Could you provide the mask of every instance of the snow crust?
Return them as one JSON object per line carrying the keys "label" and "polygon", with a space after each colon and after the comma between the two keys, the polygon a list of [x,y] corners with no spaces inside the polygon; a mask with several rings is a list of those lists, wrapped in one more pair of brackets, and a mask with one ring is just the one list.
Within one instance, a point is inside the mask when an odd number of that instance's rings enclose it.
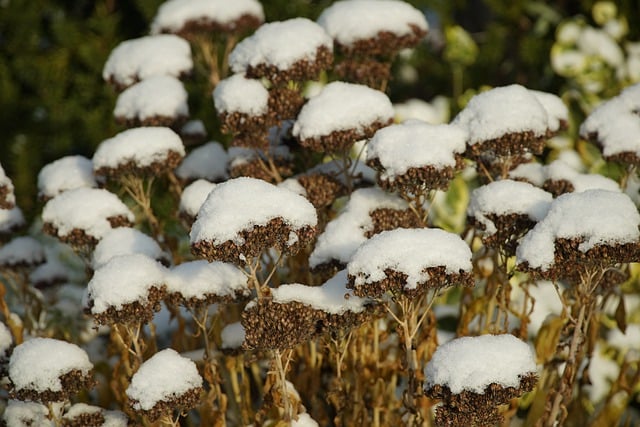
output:
{"label": "snow crust", "polygon": [[355,277],[354,286],[362,286],[386,279],[385,269],[391,269],[408,275],[405,287],[409,289],[415,289],[419,283],[429,280],[429,274],[423,270],[432,267],[444,266],[447,274],[458,274],[463,271],[468,272],[472,271],[470,247],[458,235],[439,229],[397,229],[380,233],[363,243],[356,251],[347,265],[348,275]]}
{"label": "snow crust", "polygon": [[178,293],[186,299],[194,298],[197,299],[203,299],[210,295],[215,295],[221,297],[234,297],[238,293],[242,293],[248,296],[251,291],[248,284],[247,277],[242,271],[232,264],[220,262],[208,262],[204,260],[197,260],[180,264],[174,267],[168,272],[166,279],[167,291],[171,293]]}
{"label": "snow crust", "polygon": [[228,176],[227,171],[227,165],[229,156],[222,145],[219,142],[212,141],[193,149],[183,160],[181,164],[176,169],[176,175],[183,180],[196,179],[202,178],[211,181],[225,180]]}
{"label": "snow crust", "polygon": [[147,36],[122,42],[111,52],[104,66],[102,74],[104,80],[112,79],[121,86],[127,87],[139,80],[143,80],[154,76],[167,75],[177,77],[191,72],[193,65],[190,46],[187,41],[175,35],[165,34],[161,35]]}
{"label": "snow crust", "polygon": [[154,260],[143,254],[118,255],[96,270],[87,287],[88,300],[93,301],[90,313],[97,314],[105,312],[110,306],[118,310],[122,309],[124,305],[138,301],[144,304],[147,300],[148,291],[153,287],[160,288],[164,286],[167,272],[166,268]]}
{"label": "snow crust", "polygon": [[497,230],[495,225],[487,215],[492,214],[501,215],[516,214],[524,214],[534,221],[540,221],[547,213],[553,198],[551,194],[531,184],[506,179],[492,182],[477,188],[472,191],[467,211],[467,215],[474,218],[485,226],[484,233],[490,235],[495,234]]}
{"label": "snow crust", "polygon": [[157,116],[177,118],[180,117],[188,117],[189,113],[189,109],[187,103],[188,95],[181,81],[172,76],[153,76],[129,87],[118,96],[114,110],[114,117],[119,118],[146,120]]}
{"label": "snow crust", "polygon": [[322,12],[317,21],[339,44],[349,46],[357,41],[372,38],[381,32],[390,32],[399,37],[412,34],[412,25],[424,31],[428,31],[428,24],[423,13],[408,3],[394,0],[352,0],[348,1],[339,1],[334,3]]}
{"label": "snow crust", "polygon": [[19,207],[15,206],[14,208],[10,209],[0,209],[0,233],[7,232],[17,227],[19,227],[25,224],[25,220],[21,210]]}
{"label": "snow crust", "polygon": [[565,238],[570,239],[577,238],[582,240],[578,247],[579,251],[586,252],[597,245],[614,245],[635,242],[640,239],[638,228],[640,224],[640,215],[631,199],[624,193],[601,190],[588,190],[584,192],[563,194],[553,201],[547,215],[531,230],[525,235],[516,251],[517,263],[527,262],[531,268],[538,268],[545,271],[551,266],[554,260],[554,243],[557,238]]}
{"label": "snow crust", "polygon": [[59,377],[73,370],[79,370],[86,376],[93,368],[86,352],[76,345],[65,341],[49,338],[33,338],[15,347],[11,356],[8,370],[9,376],[16,390],[31,390],[41,393],[47,391],[57,392],[64,391]]}
{"label": "snow crust", "polygon": [[150,410],[158,403],[162,401],[170,401],[179,397],[188,391],[202,387],[202,378],[199,374],[195,363],[189,359],[182,356],[172,349],[165,349],[158,352],[142,364],[139,369],[133,376],[130,384],[126,391],[127,396],[133,401],[133,408],[137,410]]}
{"label": "snow crust", "polygon": [[326,85],[319,94],[310,99],[302,108],[293,127],[292,134],[299,139],[306,139],[328,135],[335,131],[354,129],[360,130],[375,122],[386,122],[393,119],[394,115],[393,106],[387,95],[382,92],[363,85],[336,81]]}
{"label": "snow crust", "polygon": [[43,167],[38,175],[37,182],[39,195],[50,198],[55,196],[64,191],[82,187],[95,188],[97,185],[93,172],[93,164],[91,160],[83,156],[76,155],[61,158]]}
{"label": "snow crust", "polygon": [[465,130],[457,126],[444,124],[440,125],[433,125],[417,120],[410,120],[399,124],[388,126],[377,131],[367,146],[367,160],[378,159],[384,168],[381,178],[386,180],[405,173],[411,168],[419,168],[423,166],[432,166],[437,168],[452,167],[456,165],[455,154],[461,154],[465,151],[467,134]]}
{"label": "snow crust", "polygon": [[212,94],[215,107],[219,114],[224,112],[231,113],[235,112],[255,116],[267,114],[269,93],[260,80],[246,78],[243,74],[235,74],[223,80],[217,85]]}
{"label": "snow crust", "polygon": [[408,204],[397,196],[386,192],[376,187],[355,190],[341,213],[327,224],[324,232],[319,235],[313,251],[309,258],[309,264],[311,268],[333,260],[346,264],[359,246],[367,240],[365,236],[366,232],[373,228],[373,223],[369,214],[377,209],[386,208],[400,210],[408,209]]}
{"label": "snow crust", "polygon": [[280,70],[286,70],[295,63],[302,60],[314,61],[318,48],[325,46],[329,51],[333,51],[333,41],[321,26],[306,18],[295,18],[284,21],[280,21],[263,24],[255,33],[237,44],[229,56],[229,64],[234,73],[245,73],[249,67],[254,67],[260,64],[265,64],[277,67]]}
{"label": "snow crust", "polygon": [[485,141],[498,138],[508,133],[517,133],[531,131],[536,136],[546,135],[549,120],[547,112],[536,96],[523,86],[515,84],[510,86],[498,87],[481,93],[474,96],[463,110],[454,118],[453,123],[467,129],[469,133],[468,144],[473,145]]}
{"label": "snow crust", "polygon": [[118,216],[123,216],[133,223],[135,219],[134,215],[120,199],[114,194],[102,189],[78,188],[60,194],[47,202],[42,210],[42,220],[46,223],[50,223],[58,229],[58,236],[66,236],[75,228],[82,230],[87,234],[100,240],[112,227],[107,218]]}
{"label": "snow crust", "polygon": [[530,91],[542,105],[547,112],[548,120],[548,129],[554,132],[559,131],[562,122],[568,123],[569,119],[569,110],[560,97],[554,94],[535,90],[530,90]]}
{"label": "snow crust", "polygon": [[221,349],[232,349],[239,348],[243,343],[245,339],[245,330],[240,321],[226,325],[221,332]]}
{"label": "snow crust", "polygon": [[458,394],[465,390],[482,394],[487,386],[493,383],[506,387],[518,387],[521,376],[537,372],[534,351],[528,344],[509,334],[502,335],[485,335],[473,337],[463,337],[455,339],[438,347],[425,369],[426,389],[436,385],[448,386],[452,393]]}
{"label": "snow crust", "polygon": [[44,249],[41,243],[32,237],[28,236],[22,236],[20,237],[16,237],[6,244],[0,247],[0,265],[11,266],[24,263],[30,265],[42,264],[46,260]]}
{"label": "snow crust", "polygon": [[229,241],[239,244],[243,243],[239,233],[244,230],[251,230],[254,225],[264,225],[274,218],[280,217],[293,229],[297,229],[307,226],[315,226],[317,222],[316,210],[307,199],[286,189],[275,186],[259,179],[244,177],[229,180],[215,187],[204,202],[192,227],[190,234],[191,244],[203,240],[211,240],[215,244],[219,244]]}
{"label": "snow crust", "polygon": [[328,313],[341,315],[348,311],[359,313],[363,311],[368,300],[353,295],[352,291],[346,288],[347,280],[346,269],[339,272],[326,282],[320,286],[309,286],[297,283],[281,285],[277,288],[271,290],[272,297],[274,302],[284,304],[291,302],[298,302]]}
{"label": "snow crust", "polygon": [[168,152],[173,151],[182,156],[186,155],[181,138],[174,131],[167,127],[139,127],[126,130],[117,134],[113,137],[102,141],[94,154],[93,159],[94,170],[98,170],[103,167],[114,168],[132,161],[138,166],[143,167],[149,166],[155,162],[161,162],[165,160]]}
{"label": "snow crust", "polygon": [[209,194],[217,184],[208,181],[200,178],[184,188],[180,200],[179,211],[185,213],[191,217],[195,218],[199,210]]}
{"label": "snow crust", "polygon": [[151,24],[151,33],[155,34],[163,32],[176,32],[180,30],[190,21],[208,21],[223,25],[232,23],[245,15],[257,17],[260,21],[264,21],[264,12],[261,3],[256,0],[170,0],[161,4]]}
{"label": "snow crust", "polygon": [[93,254],[91,263],[93,268],[97,269],[101,267],[114,257],[123,255],[142,254],[152,259],[159,260],[167,257],[157,242],[151,237],[136,229],[125,227],[120,227],[108,231],[96,246]]}

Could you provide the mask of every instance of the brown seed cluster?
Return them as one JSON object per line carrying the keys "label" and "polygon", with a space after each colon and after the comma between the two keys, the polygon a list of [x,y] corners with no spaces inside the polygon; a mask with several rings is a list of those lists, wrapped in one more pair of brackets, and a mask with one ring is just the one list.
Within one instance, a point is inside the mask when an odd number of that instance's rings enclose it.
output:
{"label": "brown seed cluster", "polygon": [[608,156],[604,156],[605,160],[625,165],[633,166],[638,167],[640,166],[640,156],[635,152],[624,151],[626,152],[617,153],[613,155]]}
{"label": "brown seed cluster", "polygon": [[102,427],[105,422],[105,418],[102,411],[96,411],[92,412],[80,413],[72,418],[65,416],[62,420],[62,427]]}
{"label": "brown seed cluster", "polygon": [[391,61],[382,61],[372,58],[366,58],[356,57],[358,58],[346,57],[334,67],[335,74],[342,80],[366,85],[370,87],[379,88],[383,82],[387,82],[391,77]]}
{"label": "brown seed cluster", "polygon": [[145,126],[162,126],[169,127],[175,130],[179,130],[181,126],[185,124],[189,117],[185,115],[166,116],[164,115],[155,115],[148,117],[142,118],[137,115],[135,117],[115,116],[115,122],[125,127],[130,128]]}
{"label": "brown seed cluster", "polygon": [[114,168],[110,167],[102,167],[94,171],[96,177],[104,177],[113,180],[118,180],[121,176],[130,175],[144,177],[157,176],[165,174],[166,172],[174,169],[179,165],[183,157],[180,153],[169,149],[164,159],[155,161],[148,165],[143,166],[138,164],[135,160],[130,160],[125,163],[121,164]]}
{"label": "brown seed cluster", "polygon": [[380,31],[373,37],[358,40],[351,44],[346,45],[336,42],[336,46],[338,50],[346,55],[351,56],[363,55],[366,56],[392,56],[404,48],[409,48],[417,45],[426,35],[426,31],[413,24],[409,24],[412,33],[400,36],[389,31]]}
{"label": "brown seed cluster", "polygon": [[242,346],[248,349],[289,349],[328,332],[352,328],[366,321],[373,314],[373,306],[359,313],[348,311],[342,314],[331,314],[296,301],[284,303],[274,302],[269,296],[256,301],[242,313],[242,324],[245,330],[245,340]]}
{"label": "brown seed cluster", "polygon": [[13,192],[11,188],[7,185],[0,185],[0,209],[13,209],[15,205],[14,203],[9,201],[9,196],[13,194]]}
{"label": "brown seed cluster", "polygon": [[274,124],[275,120],[273,114],[270,112],[260,115],[251,115],[246,113],[234,112],[222,112],[218,114],[221,124],[221,131],[226,134],[240,134],[242,133],[252,135],[260,132],[264,133],[264,129]]}
{"label": "brown seed cluster", "polygon": [[564,179],[553,180],[548,178],[543,184],[542,188],[546,191],[550,193],[555,197],[557,197],[563,194],[573,192],[575,189],[574,185],[569,181]]}
{"label": "brown seed cluster", "polygon": [[[377,182],[384,190],[392,192],[399,191],[412,194],[420,194],[424,188],[436,190],[446,190],[457,172],[464,168],[464,160],[462,155],[455,154],[456,163],[454,167],[444,167],[438,168],[431,165],[427,165],[420,167],[413,167],[408,169],[405,173],[384,179],[379,174]],[[381,172],[385,172],[385,168],[380,162],[378,158],[374,158],[366,162],[369,166]]]}
{"label": "brown seed cluster", "polygon": [[306,196],[316,209],[319,209],[330,206],[336,199],[346,193],[346,187],[337,179],[333,176],[323,173],[309,173],[298,177],[297,180],[304,188],[306,192]]}
{"label": "brown seed cluster", "polygon": [[246,300],[251,296],[251,291],[248,289],[244,289],[238,290],[232,296],[228,295],[219,295],[212,293],[207,293],[197,297],[192,297],[186,298],[179,292],[173,292],[167,295],[167,300],[172,304],[194,309],[205,308],[213,304],[219,304],[223,305]]}
{"label": "brown seed cluster", "polygon": [[461,271],[456,274],[447,273],[444,266],[426,268],[424,272],[428,273],[429,277],[426,281],[418,283],[416,287],[412,289],[406,287],[408,277],[406,273],[401,272],[390,269],[385,269],[385,279],[378,281],[369,283],[359,286],[355,285],[355,277],[349,274],[347,287],[352,290],[356,296],[378,298],[387,292],[397,295],[405,295],[411,298],[416,298],[423,294],[430,289],[440,289],[456,285],[461,285],[467,287],[473,287],[474,283],[474,279],[471,273]]}
{"label": "brown seed cluster", "polygon": [[[76,228],[72,229],[68,234],[61,236],[58,233],[58,228],[51,223],[45,222],[43,225],[43,232],[57,238],[62,242],[68,244],[74,248],[83,248],[94,249],[98,242],[97,238],[88,234],[83,230]],[[107,218],[112,228],[123,227],[133,227],[134,224],[124,215],[120,215]]]}
{"label": "brown seed cluster", "polygon": [[[246,260],[260,255],[264,250],[273,247],[286,254],[294,255],[302,248],[308,245],[316,235],[316,227],[306,226],[295,229],[285,222],[283,218],[278,217],[270,220],[264,225],[255,225],[250,229],[246,229],[238,232],[243,242],[241,245],[229,240],[215,246],[212,241],[202,240],[192,244],[191,250],[194,255],[206,259],[210,262],[215,261],[221,261],[233,263],[237,265],[244,265]],[[289,246],[290,234],[294,232],[297,236],[297,241]]]}
{"label": "brown seed cluster", "polygon": [[269,90],[268,107],[269,112],[273,114],[277,119],[279,121],[284,120],[295,119],[304,104],[305,100],[299,90],[286,86],[274,86]]}
{"label": "brown seed cluster", "polygon": [[[536,223],[525,214],[520,214],[512,213],[504,215],[490,214],[486,215],[489,220],[493,222],[497,230],[493,235],[482,234],[482,241],[488,247],[502,250],[508,256],[514,255],[519,242],[520,238],[524,236]],[[468,223],[478,230],[483,231],[486,227],[474,217],[468,217]]]}
{"label": "brown seed cluster", "polygon": [[336,274],[337,272],[346,268],[346,265],[347,264],[335,259],[331,259],[330,261],[319,264],[312,268],[311,269],[311,273],[318,277],[323,281],[327,280]]}
{"label": "brown seed cluster", "polygon": [[203,392],[203,387],[198,387],[189,390],[179,395],[174,395],[167,400],[162,400],[158,402],[149,410],[136,409],[135,406],[138,403],[134,398],[127,403],[132,411],[146,417],[152,422],[157,420],[164,415],[172,414],[176,411],[187,411],[197,406],[200,402],[200,397]]}
{"label": "brown seed cluster", "polygon": [[381,121],[377,120],[367,125],[356,129],[338,130],[326,135],[303,139],[299,141],[302,146],[318,152],[328,152],[330,153],[343,152],[351,147],[356,141],[371,138],[378,129],[385,127],[393,123],[393,118],[386,121]]}
{"label": "brown seed cluster", "polygon": [[[276,180],[272,173],[265,168],[266,161],[258,158],[253,158],[242,162],[232,163],[229,169],[229,174],[231,178],[245,176],[259,179],[276,184]],[[278,156],[273,159],[276,168],[281,177],[285,177],[290,176],[293,172],[293,164],[288,158]]]}
{"label": "brown seed cluster", "polygon": [[373,228],[365,232],[365,237],[369,238],[384,231],[393,230],[399,228],[421,228],[420,220],[410,209],[400,210],[388,208],[379,208],[372,211],[369,215],[373,224]]}
{"label": "brown seed cluster", "polygon": [[317,48],[314,59],[302,59],[295,62],[287,69],[281,69],[274,65],[263,63],[248,66],[245,73],[247,77],[256,79],[265,78],[275,85],[280,86],[287,85],[289,81],[302,82],[310,80],[316,80],[322,71],[330,68],[333,62],[333,52],[325,46],[321,46]]}
{"label": "brown seed cluster", "polygon": [[162,285],[160,287],[152,286],[149,290],[146,297],[146,301],[135,301],[131,303],[124,304],[119,309],[111,305],[106,311],[99,313],[92,313],[91,310],[94,305],[94,300],[88,300],[88,306],[85,310],[85,313],[93,317],[95,322],[100,325],[111,325],[116,323],[125,324],[142,324],[147,323],[152,320],[154,313],[160,311],[161,307],[160,303],[166,295],[166,287]]}
{"label": "brown seed cluster", "polygon": [[533,372],[520,377],[519,387],[507,387],[494,383],[487,386],[482,393],[464,390],[459,394],[453,394],[448,387],[436,384],[424,392],[430,399],[442,400],[442,405],[437,407],[435,420],[438,427],[446,427],[491,426],[500,424],[503,420],[503,416],[498,411],[500,405],[508,404],[511,399],[516,398],[533,389],[538,380]]}
{"label": "brown seed cluster", "polygon": [[213,35],[239,35],[247,33],[259,27],[262,23],[262,19],[254,15],[248,14],[243,14],[238,18],[229,22],[221,22],[205,18],[196,19],[187,21],[182,27],[175,31],[171,31],[167,29],[162,29],[161,32],[166,33],[172,33],[184,38],[192,42],[203,36],[210,37]]}
{"label": "brown seed cluster", "polygon": [[479,159],[484,156],[492,154],[494,158],[499,157],[513,156],[529,154],[529,153],[538,155],[542,153],[545,145],[546,135],[537,135],[530,131],[508,133],[498,138],[488,140],[467,146],[466,155],[470,158],[475,159]]}
{"label": "brown seed cluster", "polygon": [[78,369],[73,369],[58,377],[62,387],[62,391],[53,391],[51,390],[39,391],[28,389],[23,389],[17,390],[10,385],[9,394],[10,398],[25,401],[35,401],[45,404],[51,402],[60,402],[68,400],[77,393],[83,390],[90,390],[95,384],[91,371],[84,373]]}

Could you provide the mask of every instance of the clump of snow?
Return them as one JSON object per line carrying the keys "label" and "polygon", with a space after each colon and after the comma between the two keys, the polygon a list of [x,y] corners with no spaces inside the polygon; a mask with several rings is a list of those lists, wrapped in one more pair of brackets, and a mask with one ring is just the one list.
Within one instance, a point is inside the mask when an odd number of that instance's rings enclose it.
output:
{"label": "clump of snow", "polygon": [[2,418],[6,426],[17,427],[29,427],[33,426],[42,427],[54,427],[55,425],[53,421],[48,418],[49,410],[46,406],[35,402],[25,401],[9,400],[8,404],[6,407]]}
{"label": "clump of snow", "polygon": [[567,107],[559,96],[554,94],[535,90],[530,90],[530,91],[542,105],[547,112],[548,120],[548,127],[553,133],[560,129],[562,124],[567,125],[569,120],[569,112]]}
{"label": "clump of snow", "polygon": [[393,104],[395,115],[395,121],[399,123],[412,119],[421,120],[434,125],[447,123],[450,118],[449,108],[450,108],[448,99],[439,95],[430,102],[415,98],[407,100],[405,102]]}
{"label": "clump of snow", "polygon": [[208,181],[203,179],[198,180],[185,187],[181,195],[179,207],[179,211],[188,215],[193,218],[195,218],[199,210],[209,194],[217,184]]}
{"label": "clump of snow", "polygon": [[69,281],[70,277],[69,271],[67,267],[55,258],[51,258],[30,272],[29,279],[33,285],[37,287]]}
{"label": "clump of snow", "polygon": [[137,82],[154,76],[167,75],[177,77],[190,73],[193,67],[190,45],[187,41],[174,35],[167,34],[143,37],[122,42],[111,52],[104,66],[102,76],[105,81],[114,81],[119,87],[127,87]]}
{"label": "clump of snow", "polygon": [[19,207],[15,206],[14,208],[10,209],[0,209],[0,233],[8,233],[15,229],[20,227],[25,224],[25,220],[21,210]]}
{"label": "clump of snow", "polygon": [[381,173],[381,178],[386,180],[405,173],[411,168],[419,168],[425,166],[432,166],[437,168],[452,167],[456,165],[455,154],[461,154],[465,151],[467,134],[465,130],[457,126],[444,124],[440,125],[433,125],[417,120],[411,120],[400,124],[388,126],[377,131],[367,146],[367,160],[378,159],[385,170]]}
{"label": "clump of snow", "polygon": [[408,3],[394,0],[352,0],[348,1],[337,1],[323,11],[317,21],[339,44],[349,46],[358,41],[372,38],[382,32],[391,33],[398,37],[410,35],[414,32],[412,26],[426,32],[429,28],[423,13]]}
{"label": "clump of snow", "polygon": [[587,140],[595,136],[601,148],[604,156],[611,156],[625,152],[640,154],[640,119],[633,106],[631,95],[620,95],[601,104],[591,112],[579,128],[580,135]]}
{"label": "clump of snow", "polygon": [[548,269],[554,261],[555,240],[559,238],[572,239],[581,239],[578,250],[585,252],[598,245],[614,245],[635,242],[640,239],[640,233],[638,229],[640,222],[640,214],[630,198],[624,193],[601,190],[588,190],[584,192],[563,194],[553,201],[547,215],[531,230],[525,235],[517,249],[516,254],[518,264],[528,263],[531,268],[538,268],[544,271]]}
{"label": "clump of snow", "polygon": [[166,349],[159,352],[143,363],[131,379],[131,383],[126,391],[127,396],[133,403],[133,409],[138,410],[149,411],[157,404],[161,402],[169,402],[191,391],[202,387],[202,379],[194,362],[182,356],[172,349]]}
{"label": "clump of snow", "polygon": [[181,81],[171,76],[153,76],[129,87],[118,96],[113,114],[118,119],[136,119],[142,121],[156,117],[185,118],[190,114],[187,102],[188,95]]}
{"label": "clump of snow", "polygon": [[261,3],[256,0],[236,0],[232,1],[224,0],[170,0],[161,4],[151,24],[151,33],[154,34],[165,32],[178,32],[182,29],[190,22],[196,22],[216,24],[219,26],[228,26],[246,15],[256,17],[260,22],[264,21],[264,12]]}
{"label": "clump of snow", "polygon": [[184,137],[201,137],[205,138],[207,134],[206,129],[202,120],[194,119],[195,120],[190,120],[183,125],[179,133]]}
{"label": "clump of snow", "polygon": [[333,50],[333,41],[321,26],[306,18],[295,18],[284,21],[267,23],[258,28],[254,34],[246,38],[237,45],[229,55],[229,64],[234,73],[245,73],[249,67],[255,67],[261,64],[274,66],[281,70],[286,70],[298,61],[307,60],[313,62],[319,48],[324,47],[331,51]]}
{"label": "clump of snow", "polygon": [[239,294],[247,296],[251,293],[246,275],[234,265],[218,261],[210,262],[203,260],[197,260],[180,264],[172,268],[166,276],[167,292],[180,294],[185,300],[194,299],[204,300],[207,296],[228,297],[234,297]]}
{"label": "clump of snow", "polygon": [[302,108],[293,127],[292,134],[300,140],[325,136],[335,131],[340,131],[352,129],[361,130],[375,122],[386,123],[394,118],[393,107],[388,97],[382,92],[363,85],[336,81],[326,85],[319,94],[310,99]]}
{"label": "clump of snow", "polygon": [[149,166],[155,162],[163,162],[166,158],[169,151],[174,151],[181,156],[185,155],[184,147],[181,139],[174,131],[167,127],[141,127],[125,130],[112,137],[101,142],[93,156],[94,171],[104,168],[115,168],[133,161],[139,167]]}
{"label": "clump of snow", "polygon": [[84,403],[77,403],[68,408],[62,418],[66,420],[70,420],[83,414],[95,414],[104,411],[104,409],[100,407],[86,404]]}
{"label": "clump of snow", "polygon": [[402,210],[408,209],[408,204],[398,196],[385,192],[377,187],[354,190],[340,215],[327,224],[324,232],[319,235],[313,251],[308,259],[311,269],[335,259],[345,265],[359,246],[367,240],[365,233],[373,228],[373,224],[370,213],[377,209],[385,208],[389,209]]}
{"label": "clump of snow", "polygon": [[120,216],[124,216],[132,223],[135,219],[134,215],[120,199],[114,194],[102,189],[78,188],[60,194],[47,202],[43,208],[42,219],[44,223],[49,223],[57,228],[59,236],[66,236],[74,229],[80,229],[90,236],[100,239],[112,228],[107,218]]}
{"label": "clump of snow", "polygon": [[304,412],[305,413],[298,414],[298,418],[296,420],[292,420],[291,423],[291,427],[318,427],[319,425],[308,413]]}
{"label": "clump of snow", "polygon": [[97,185],[93,172],[93,164],[91,160],[83,156],[78,155],[61,158],[43,167],[38,175],[37,182],[40,197],[51,198],[64,191],[82,187],[95,188]]}
{"label": "clump of snow", "polygon": [[429,274],[425,269],[443,266],[447,274],[458,274],[462,272],[472,272],[470,247],[458,235],[439,229],[397,229],[389,231],[383,231],[362,244],[353,255],[347,266],[348,274],[355,278],[354,285],[361,286],[380,281],[386,278],[385,270],[389,269],[403,273],[407,275],[405,288],[414,289],[420,284],[429,280]]}
{"label": "clump of snow", "polygon": [[221,332],[221,349],[235,349],[241,347],[245,339],[245,330],[240,321],[226,325]]}
{"label": "clump of snow", "polygon": [[125,305],[138,301],[144,304],[147,300],[149,291],[152,287],[161,288],[165,283],[167,271],[161,264],[143,254],[118,255],[96,270],[87,287],[87,296],[91,306],[91,314],[100,314],[112,307],[119,311]]}
{"label": "clump of snow", "polygon": [[228,240],[242,245],[242,239],[239,233],[244,230],[250,230],[256,225],[266,225],[271,219],[282,218],[287,225],[294,229],[298,229],[308,226],[314,227],[317,223],[316,211],[312,204],[305,198],[286,189],[278,187],[261,180],[247,177],[240,177],[225,182],[216,186],[211,192],[203,204],[193,225],[190,233],[191,243],[209,239],[215,244],[221,244]]}
{"label": "clump of snow", "polygon": [[603,59],[606,63],[615,68],[623,64],[624,59],[624,55],[622,50],[616,41],[608,34],[604,31],[589,26],[585,26],[582,30],[576,41],[577,46],[581,52],[587,55],[593,55]]}
{"label": "clump of snow", "polygon": [[495,234],[497,230],[495,225],[489,217],[490,214],[502,216],[512,214],[521,214],[526,215],[532,220],[537,222],[544,218],[553,199],[551,194],[528,183],[505,179],[492,182],[477,188],[472,191],[467,211],[467,215],[474,218],[485,226],[484,232],[489,235]]}
{"label": "clump of snow", "polygon": [[509,334],[502,335],[485,335],[474,337],[463,337],[455,339],[438,347],[426,367],[424,372],[426,381],[425,388],[430,388],[436,385],[447,386],[453,394],[458,394],[465,390],[482,394],[487,386],[491,384],[497,384],[506,387],[518,387],[522,376],[536,373],[535,353],[528,344]]}
{"label": "clump of snow", "polygon": [[546,110],[535,95],[523,86],[515,84],[510,86],[498,87],[475,95],[466,106],[454,119],[453,123],[467,129],[469,136],[468,143],[471,145],[498,138],[510,133],[532,132],[534,136],[539,137],[545,135],[548,129],[549,118]]}
{"label": "clump of snow", "polygon": [[574,188],[573,192],[581,192],[593,189],[599,189],[617,192],[621,192],[621,189],[616,181],[598,174],[588,174],[580,173],[562,160],[555,160],[544,167],[546,179],[554,181],[565,180],[571,183]]}
{"label": "clump of snow", "polygon": [[235,74],[223,80],[217,85],[213,92],[214,105],[218,113],[232,113],[236,112],[254,116],[258,116],[267,114],[269,93],[260,80],[246,78],[243,74]]}
{"label": "clump of snow", "polygon": [[218,142],[212,141],[194,149],[184,158],[182,162],[176,169],[176,174],[179,178],[184,180],[197,179],[205,179],[211,181],[217,181],[224,180],[228,177],[227,168],[227,164],[229,160],[229,156],[222,145]]}
{"label": "clump of snow", "polygon": [[348,311],[359,313],[364,310],[368,301],[366,298],[361,298],[353,295],[352,291],[346,288],[346,284],[348,283],[346,270],[342,270],[335,275],[321,286],[309,286],[297,283],[280,285],[279,287],[271,290],[271,294],[274,302],[284,304],[291,302],[298,302],[328,313],[340,315]]}
{"label": "clump of snow", "polygon": [[35,265],[43,263],[46,259],[44,249],[41,243],[32,237],[28,236],[23,236],[19,237],[16,237],[8,243],[0,248],[0,265],[6,266],[25,265]]}
{"label": "clump of snow", "polygon": [[9,363],[8,373],[15,390],[27,390],[42,393],[48,391],[57,392],[64,391],[59,377],[78,369],[84,377],[93,369],[93,365],[89,360],[87,353],[76,345],[65,341],[49,338],[33,338],[15,347],[11,356]]}
{"label": "clump of snow", "polygon": [[91,264],[94,270],[101,267],[114,257],[123,255],[142,254],[152,259],[159,260],[165,260],[167,256],[159,245],[154,239],[138,230],[127,227],[121,227],[108,231],[94,249]]}
{"label": "clump of snow", "polygon": [[8,327],[2,322],[0,322],[0,363],[7,355],[7,350],[9,350],[13,344],[13,338],[11,333]]}

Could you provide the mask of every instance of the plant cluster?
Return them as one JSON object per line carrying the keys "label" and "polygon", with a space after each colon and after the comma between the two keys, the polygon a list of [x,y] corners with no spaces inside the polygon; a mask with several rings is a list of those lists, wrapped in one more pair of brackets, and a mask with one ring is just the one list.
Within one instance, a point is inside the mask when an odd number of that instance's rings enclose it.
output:
{"label": "plant cluster", "polygon": [[[405,106],[403,117],[387,94],[395,61],[409,49],[418,49],[430,28],[422,12],[400,0],[342,0],[326,8],[316,21],[300,18],[265,23],[263,7],[255,0],[229,1],[168,0],[159,7],[148,36],[122,42],[112,52],[103,69],[103,79],[118,94],[113,117],[125,129],[101,142],[90,159],[71,155],[44,166],[37,179],[42,212],[29,229],[16,200],[13,182],[0,167],[0,394],[4,399],[2,422],[9,426],[173,426],[184,425],[345,426],[632,425],[640,420],[639,281],[640,221],[638,189],[640,156],[640,84],[629,85],[633,73],[625,74],[618,91],[577,124],[560,96],[513,84],[474,93],[450,122]],[[205,77],[220,128],[230,142],[209,141],[205,123],[190,119],[187,80]],[[580,155],[582,146],[617,173],[608,177],[587,170]],[[477,52],[448,55],[463,72]],[[601,4],[594,13],[612,28],[611,11]],[[453,29],[448,36],[469,47],[465,33]],[[559,144],[579,124],[577,142]]]}

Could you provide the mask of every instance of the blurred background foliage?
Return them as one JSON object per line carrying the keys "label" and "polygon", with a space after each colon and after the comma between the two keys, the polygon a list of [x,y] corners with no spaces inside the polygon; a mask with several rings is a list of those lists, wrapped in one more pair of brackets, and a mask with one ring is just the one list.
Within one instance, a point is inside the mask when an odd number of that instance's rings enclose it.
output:
{"label": "blurred background foliage", "polygon": [[[121,41],[145,35],[161,0],[0,0],[0,162],[14,182],[18,203],[29,219],[36,214],[36,177],[42,166],[65,155],[80,154],[90,158],[98,143],[120,131],[111,116],[117,95],[101,80],[102,67],[112,49]],[[453,115],[481,87],[519,83],[531,88],[562,94],[581,90],[580,72],[564,73],[552,70],[550,56],[560,24],[572,18],[583,25],[603,25],[598,21],[607,10],[592,14],[594,0],[569,1],[491,0],[416,0],[408,2],[424,11],[432,29],[424,45],[396,61],[394,79],[389,89],[390,98],[396,102],[411,98],[429,100],[438,95],[450,96]],[[267,22],[300,16],[315,19],[331,0],[264,0]],[[214,138],[220,137],[214,125],[211,101],[204,76],[195,75],[189,86],[192,117],[203,120]],[[626,25],[624,40],[640,40],[640,4],[635,0],[616,1],[617,15]],[[602,85],[612,91],[614,85],[605,81]],[[605,74],[600,79],[612,78]]]}

